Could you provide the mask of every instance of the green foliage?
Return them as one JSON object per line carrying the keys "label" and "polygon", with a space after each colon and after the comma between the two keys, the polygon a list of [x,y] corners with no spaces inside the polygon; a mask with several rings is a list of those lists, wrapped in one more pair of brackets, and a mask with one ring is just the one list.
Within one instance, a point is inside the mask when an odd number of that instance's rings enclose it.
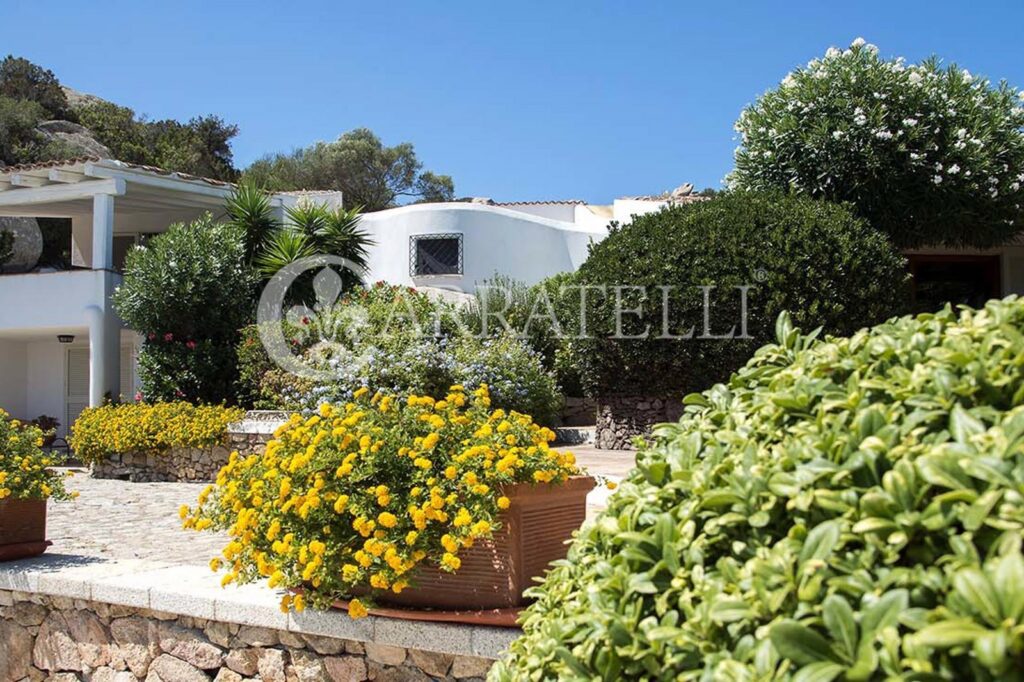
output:
{"label": "green foliage", "polygon": [[286,154],[270,155],[253,163],[244,173],[245,177],[273,191],[309,189],[342,191],[347,206],[359,206],[366,211],[375,211],[395,206],[401,199],[410,198],[425,201],[450,201],[454,195],[454,186],[451,177],[423,170],[411,143],[403,143],[387,148],[373,132],[364,127],[344,133],[334,142],[323,142]]}
{"label": "green foliage", "polygon": [[[904,261],[884,237],[841,206],[803,198],[733,192],[638,217],[630,225],[613,228],[606,239],[595,245],[576,276],[579,285],[608,287],[605,295],[593,290],[587,291],[587,338],[573,342],[588,393],[599,395],[682,395],[725,379],[771,337],[772,320],[787,309],[802,327],[822,327],[828,333],[848,333],[902,311],[907,276]],[[749,285],[747,338],[743,339],[740,286]],[[617,285],[629,285],[620,290],[622,311],[643,306],[642,315],[622,314],[620,330],[616,329]],[[705,286],[715,287],[708,291],[708,326],[705,322]],[[690,338],[658,339],[666,331],[676,337],[692,334]],[[668,290],[667,327],[662,302]],[[609,338],[643,334],[648,329],[647,338]],[[729,334],[733,328],[735,338],[711,338]]]}
{"label": "green foliage", "polygon": [[[573,336],[578,334],[579,298],[575,288],[575,275],[566,271],[550,277],[532,286],[499,274],[476,289],[474,304],[465,308],[462,315],[464,325],[475,333],[486,332],[490,335],[500,335],[509,331],[524,340],[540,357],[546,369],[553,372],[557,382],[566,395],[581,396],[583,391],[577,363]],[[500,314],[509,327],[504,326],[495,314]],[[488,311],[488,320],[483,319],[484,310]]]}
{"label": "green foliage", "polygon": [[236,362],[234,349],[239,328],[249,321],[253,312],[251,303],[256,277],[245,257],[242,233],[233,225],[216,222],[208,215],[192,223],[173,225],[168,231],[153,238],[145,246],[132,249],[127,256],[124,280],[112,296],[118,312],[128,325],[146,336],[139,360],[143,393],[147,400],[186,399],[197,402],[232,401]]}
{"label": "green foliage", "polygon": [[226,200],[225,209],[229,222],[238,228],[243,235],[246,257],[248,261],[252,262],[266,239],[281,226],[274,217],[269,194],[260,186],[252,182],[243,180]]}
{"label": "green foliage", "polygon": [[540,356],[520,340],[506,334],[480,340],[461,327],[458,310],[409,288],[379,283],[342,298],[336,305],[309,310],[307,316],[285,323],[285,335],[294,353],[309,367],[328,374],[314,379],[292,375],[274,365],[259,340],[259,330],[255,327],[244,329],[238,351],[241,377],[239,392],[257,407],[311,411],[324,402],[346,402],[363,386],[396,394],[414,393],[442,398],[452,384],[462,384],[469,390],[488,383],[494,407],[530,414],[541,424],[554,424],[562,402],[554,376],[545,369]]}
{"label": "green foliage", "polygon": [[15,99],[0,95],[0,164],[13,165],[53,159],[65,158],[75,154],[70,146],[62,142],[49,141],[37,131],[36,126],[47,116],[44,108],[36,102],[22,99]]}
{"label": "green foliage", "polygon": [[902,59],[882,60],[875,47],[858,40],[847,50],[830,49],[826,55],[789,74],[776,89],[766,93],[744,111],[735,126],[743,141],[736,153],[736,168],[729,181],[733,186],[751,189],[787,190],[801,195],[853,203],[858,213],[904,248],[936,244],[985,247],[1000,244],[1021,230],[1021,205],[1024,201],[1024,113],[1019,92],[1004,82],[997,85],[952,66],[944,70],[935,58],[906,67]]}
{"label": "green foliage", "polygon": [[1024,300],[1012,296],[984,307],[901,318],[847,337],[818,340],[793,328],[785,315],[778,320],[777,344],[764,347],[728,383],[688,397],[686,412],[678,423],[660,427],[605,512],[581,531],[566,559],[550,572],[523,621],[525,635],[511,646],[511,657],[491,670],[492,681],[532,679],[857,680],[1015,680],[1024,677],[1024,558],[1021,553],[1024,500],[1024,377],[1019,368],[1024,352]]}
{"label": "green foliage", "polygon": [[8,55],[0,64],[0,97],[33,102],[40,106],[45,117],[49,119],[75,120],[73,114],[70,110],[66,96],[57,79],[51,71],[42,68],[25,59]]}
{"label": "green foliage", "polygon": [[80,122],[94,134],[97,140],[109,148],[115,158],[128,162],[149,165],[199,176],[231,181],[237,177],[229,142],[238,134],[238,127],[225,122],[217,116],[196,117],[186,123],[170,120],[150,121],[137,117],[132,109],[107,102],[98,102],[81,107],[77,112]]}

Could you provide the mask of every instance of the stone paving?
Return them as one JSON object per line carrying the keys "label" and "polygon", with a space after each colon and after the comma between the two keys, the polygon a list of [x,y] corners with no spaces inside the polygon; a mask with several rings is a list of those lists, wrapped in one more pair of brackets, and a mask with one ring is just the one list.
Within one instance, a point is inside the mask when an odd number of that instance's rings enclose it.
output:
{"label": "stone paving", "polygon": [[[86,469],[70,469],[75,473],[68,481],[68,489],[80,491],[80,495],[75,501],[51,502],[48,511],[48,538],[54,543],[49,552],[116,559],[144,559],[182,565],[206,565],[211,557],[218,555],[228,540],[225,533],[187,531],[181,528],[178,510],[182,504],[193,505],[205,483],[136,482],[90,478]],[[633,466],[634,452],[598,450],[592,446],[577,445],[565,448],[575,453],[579,463],[592,473],[617,481]],[[599,487],[588,498],[588,517],[603,509],[609,490]]]}
{"label": "stone paving", "polygon": [[54,543],[49,552],[120,559],[146,559],[178,564],[207,564],[210,558],[217,555],[227,542],[227,535],[222,533],[186,531],[182,529],[177,509],[183,504],[193,505],[205,484],[189,483],[133,483],[117,480],[92,479],[85,469],[71,469],[75,474],[67,481],[68,489],[81,492],[77,500],[49,503],[47,524],[48,538]]}

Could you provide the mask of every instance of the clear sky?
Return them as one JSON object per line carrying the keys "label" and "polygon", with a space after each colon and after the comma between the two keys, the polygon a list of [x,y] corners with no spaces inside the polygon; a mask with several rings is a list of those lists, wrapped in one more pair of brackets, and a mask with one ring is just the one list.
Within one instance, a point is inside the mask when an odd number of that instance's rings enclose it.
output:
{"label": "clear sky", "polygon": [[687,182],[716,188],[732,164],[733,123],[744,105],[781,80],[790,69],[860,36],[878,45],[884,56],[902,55],[912,62],[934,54],[981,74],[1024,87],[1024,2],[748,2],[423,2],[192,1],[156,2],[0,0],[0,52],[17,54],[52,69],[64,84],[134,108],[152,118],[180,118],[213,113],[241,126],[234,145],[236,164],[243,167],[263,154],[332,139],[353,127],[369,127],[390,144],[410,140],[427,168],[454,176],[457,195],[511,200],[576,198],[603,203],[621,195],[655,193]]}

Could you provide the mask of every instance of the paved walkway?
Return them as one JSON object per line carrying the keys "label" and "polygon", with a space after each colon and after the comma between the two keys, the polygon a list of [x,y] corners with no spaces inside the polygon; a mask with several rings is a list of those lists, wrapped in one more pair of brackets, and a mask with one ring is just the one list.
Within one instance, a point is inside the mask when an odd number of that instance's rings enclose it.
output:
{"label": "paved walkway", "polygon": [[[194,505],[204,483],[132,483],[116,480],[92,479],[84,469],[72,469],[77,473],[67,481],[69,489],[80,491],[77,500],[50,503],[48,517],[48,537],[54,543],[49,552],[121,560],[140,559],[183,565],[206,565],[211,557],[218,555],[228,540],[224,533],[186,531],[181,528],[178,510],[182,504]],[[579,463],[591,473],[618,482],[633,465],[633,452],[601,451],[587,444],[563,448],[575,452]],[[600,485],[588,497],[588,517],[603,509],[610,491]]]}
{"label": "paved walkway", "polygon": [[132,483],[116,480],[92,479],[84,469],[73,469],[77,473],[67,481],[68,489],[81,492],[76,501],[50,502],[47,522],[48,538],[54,543],[49,552],[115,559],[146,559],[178,564],[200,565],[217,555],[228,541],[226,534],[182,530],[178,510],[182,504],[193,505],[205,484],[185,483]]}

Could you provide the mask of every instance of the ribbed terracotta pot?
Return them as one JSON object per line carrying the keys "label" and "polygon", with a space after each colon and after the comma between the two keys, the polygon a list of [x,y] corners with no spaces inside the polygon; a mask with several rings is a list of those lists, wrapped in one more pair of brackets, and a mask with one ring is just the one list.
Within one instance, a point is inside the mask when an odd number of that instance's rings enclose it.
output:
{"label": "ribbed terracotta pot", "polygon": [[50,544],[46,539],[46,500],[28,500],[7,498],[0,501],[0,561],[7,561],[36,556],[43,553]]}
{"label": "ribbed terracotta pot", "polygon": [[490,540],[475,542],[472,547],[459,552],[461,567],[453,574],[431,565],[420,566],[410,577],[411,586],[397,595],[391,593],[374,595],[376,602],[409,608],[424,608],[448,610],[476,610],[518,607],[525,603],[523,591],[537,583],[533,579],[542,576],[552,562],[566,557],[568,549],[566,542],[586,518],[586,494],[596,486],[591,476],[572,477],[563,484],[514,484],[501,492],[510,499],[510,507],[500,515],[501,527]]}

